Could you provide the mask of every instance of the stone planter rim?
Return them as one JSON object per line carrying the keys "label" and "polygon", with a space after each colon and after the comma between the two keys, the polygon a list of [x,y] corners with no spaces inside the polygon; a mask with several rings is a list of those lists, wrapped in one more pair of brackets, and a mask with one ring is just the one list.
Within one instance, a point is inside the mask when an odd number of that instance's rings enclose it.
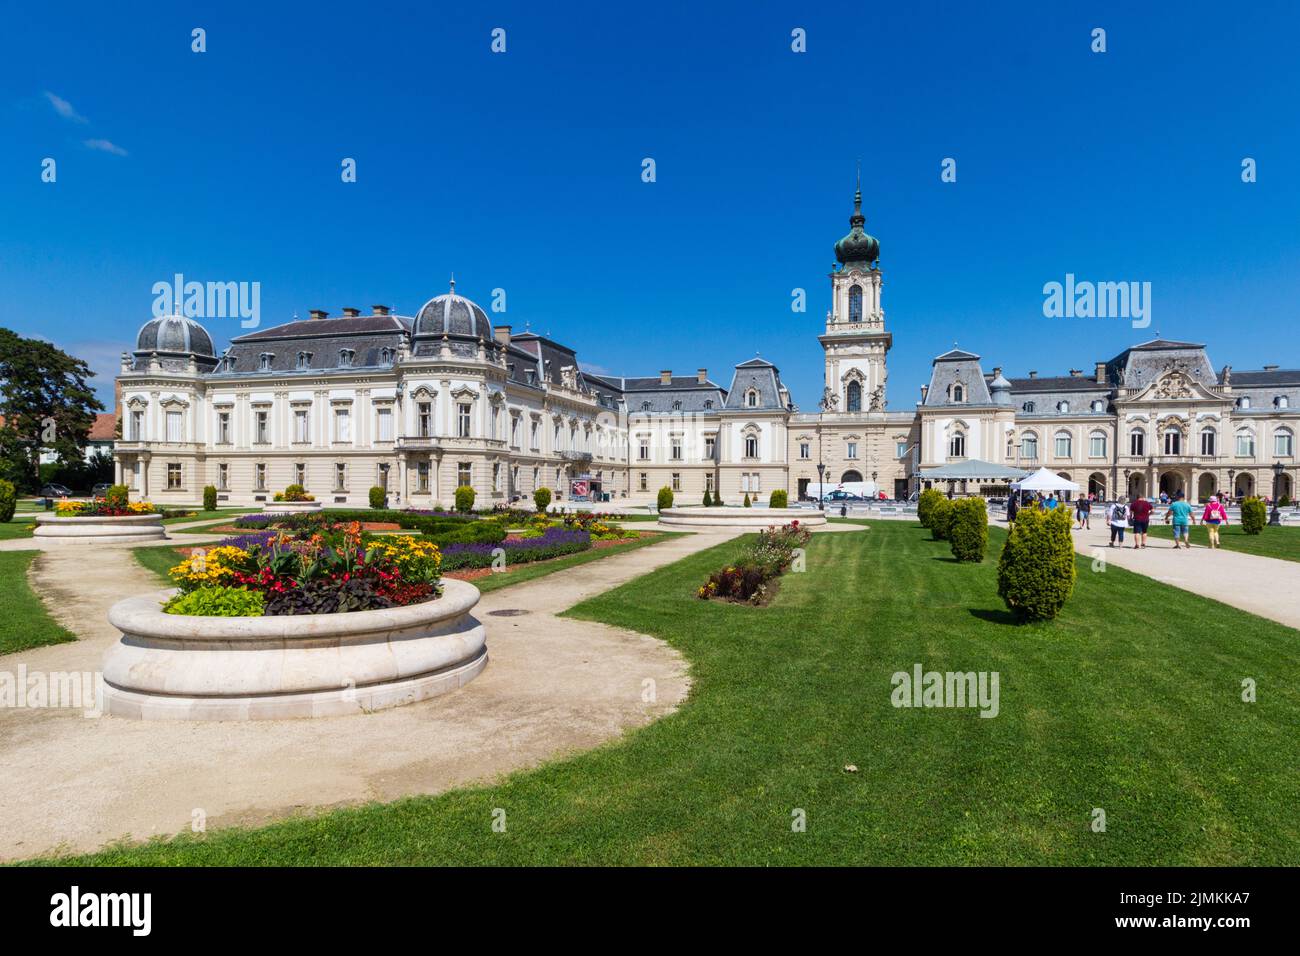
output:
{"label": "stone planter rim", "polygon": [[61,516],[54,514],[37,514],[36,519],[37,524],[55,522],[62,524],[89,524],[111,522],[128,524],[133,523],[146,523],[162,520],[162,514],[156,512],[147,514],[135,514],[115,516],[106,515],[90,516]]}
{"label": "stone planter rim", "polygon": [[169,615],[162,610],[160,599],[176,593],[176,589],[166,589],[152,594],[127,598],[114,604],[109,611],[109,622],[122,633],[153,640],[210,642],[215,638],[230,642],[355,637],[373,633],[386,633],[419,626],[432,621],[456,618],[470,611],[479,600],[479,590],[468,582],[443,578],[443,595],[435,600],[395,608],[325,614],[241,617]]}

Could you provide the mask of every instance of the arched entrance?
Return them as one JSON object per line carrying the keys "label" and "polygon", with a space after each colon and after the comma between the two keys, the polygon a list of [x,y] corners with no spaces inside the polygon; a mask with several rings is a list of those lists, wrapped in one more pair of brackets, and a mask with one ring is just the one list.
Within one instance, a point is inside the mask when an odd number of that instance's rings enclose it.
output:
{"label": "arched entrance", "polygon": [[1106,476],[1098,471],[1090,475],[1088,481],[1088,493],[1099,500],[1106,500]]}
{"label": "arched entrance", "polygon": [[1235,497],[1240,498],[1248,497],[1253,494],[1254,484],[1253,476],[1247,473],[1244,473],[1237,476],[1234,488],[1234,493]]}
{"label": "arched entrance", "polygon": [[1295,496],[1294,490],[1292,484],[1292,479],[1290,475],[1284,474],[1275,480],[1274,493],[1274,499],[1281,502],[1284,498],[1289,502],[1294,500]]}
{"label": "arched entrance", "polygon": [[[1074,493],[1068,490],[1062,490],[1059,496],[1061,500],[1070,501]],[[1072,477],[1069,473],[1063,472],[1059,472],[1057,476],[1069,481],[1073,481]]]}
{"label": "arched entrance", "polygon": [[1208,500],[1217,490],[1217,477],[1212,473],[1207,472],[1202,474],[1198,480],[1197,487],[1197,492],[1198,500],[1203,502]]}
{"label": "arched entrance", "polygon": [[1146,478],[1145,474],[1139,472],[1128,475],[1128,489],[1127,494],[1130,499],[1134,499],[1146,496]]}
{"label": "arched entrance", "polygon": [[858,482],[859,483],[863,481],[862,475],[857,470],[848,470],[843,473],[840,479],[841,484],[842,483]]}
{"label": "arched entrance", "polygon": [[1186,493],[1186,483],[1183,475],[1176,471],[1169,471],[1161,474],[1159,480],[1159,491],[1173,499],[1179,492]]}

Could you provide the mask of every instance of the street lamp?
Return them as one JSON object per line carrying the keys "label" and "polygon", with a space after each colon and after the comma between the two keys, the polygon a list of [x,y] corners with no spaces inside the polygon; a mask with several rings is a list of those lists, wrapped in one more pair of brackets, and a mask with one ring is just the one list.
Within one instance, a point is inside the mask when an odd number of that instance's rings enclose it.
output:
{"label": "street lamp", "polygon": [[827,386],[819,403],[818,449],[819,459],[817,468],[819,477],[818,488],[818,496],[819,508],[824,511],[824,477],[825,467],[823,461],[822,436],[823,430],[823,417],[826,412],[834,409],[838,402],[838,396]]}
{"label": "street lamp", "polygon": [[1235,479],[1236,469],[1230,468],[1228,472],[1229,478],[1229,486],[1227,494],[1227,498],[1230,503],[1235,496]]}
{"label": "street lamp", "polygon": [[1280,526],[1280,514],[1278,506],[1278,502],[1279,496],[1278,491],[1284,470],[1283,464],[1279,461],[1272,466],[1274,477],[1272,499],[1272,507],[1268,524],[1271,526]]}

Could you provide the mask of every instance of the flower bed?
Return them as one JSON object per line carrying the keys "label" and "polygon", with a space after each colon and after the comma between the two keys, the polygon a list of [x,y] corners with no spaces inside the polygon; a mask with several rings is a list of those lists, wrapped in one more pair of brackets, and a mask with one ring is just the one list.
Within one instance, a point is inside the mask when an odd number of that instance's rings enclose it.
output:
{"label": "flower bed", "polygon": [[106,498],[97,498],[90,501],[59,500],[55,506],[55,515],[62,518],[85,517],[123,517],[135,515],[145,515],[160,514],[159,510],[151,503],[147,501],[128,502],[111,500]]}
{"label": "flower bed", "polygon": [[[436,543],[411,537],[373,539],[354,523],[292,533],[266,531],[229,539],[210,549],[196,549],[169,573],[181,590],[163,609],[169,613],[185,615],[275,616],[351,612],[399,607],[435,599],[439,593],[441,554]],[[253,592],[261,599],[250,599],[231,591]]]}
{"label": "flower bed", "polygon": [[540,561],[588,550],[593,545],[589,532],[549,527],[539,537],[525,538],[521,537],[505,538],[498,542],[474,542],[452,543],[444,546],[442,556],[444,570],[491,567],[499,548],[507,565]]}
{"label": "flower bed", "polygon": [[696,592],[701,599],[722,599],[738,603],[761,605],[770,600],[774,589],[771,583],[792,565],[796,552],[811,538],[811,532],[797,521],[780,527],[773,526],[759,533],[754,541],[748,544],[738,560],[714,573]]}

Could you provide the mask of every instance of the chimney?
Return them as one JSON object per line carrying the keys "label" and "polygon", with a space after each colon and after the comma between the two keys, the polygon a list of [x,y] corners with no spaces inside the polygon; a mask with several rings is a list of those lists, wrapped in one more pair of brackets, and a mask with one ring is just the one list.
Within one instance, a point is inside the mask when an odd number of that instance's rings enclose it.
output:
{"label": "chimney", "polygon": [[512,327],[509,325],[500,325],[494,327],[494,335],[496,342],[503,346],[510,345]]}
{"label": "chimney", "polygon": [[706,368],[699,368],[697,371],[697,383],[701,384],[705,384],[708,379]]}
{"label": "chimney", "polygon": [[671,370],[661,370],[660,375],[660,385],[670,385],[672,381],[672,374]]}
{"label": "chimney", "polygon": [[923,404],[926,399],[928,392],[928,385],[921,385],[921,400]]}
{"label": "chimney", "polygon": [[342,310],[344,317],[358,317],[360,314],[359,309],[351,307],[344,307]]}
{"label": "chimney", "polygon": [[1102,362],[1097,362],[1095,365],[1095,379],[1098,384],[1106,384],[1106,363]]}
{"label": "chimney", "polygon": [[1082,373],[1080,369],[1070,369],[1069,371],[1070,377],[1075,378],[1081,377]]}
{"label": "chimney", "polygon": [[1036,379],[1037,375],[1037,370],[1032,370],[1028,372],[1028,377],[1031,379]]}
{"label": "chimney", "polygon": [[328,311],[317,309],[313,309],[309,311],[312,320],[322,320],[328,318]]}
{"label": "chimney", "polygon": [[1002,367],[994,367],[992,371],[993,371],[993,378],[995,379],[999,377],[1002,373]]}
{"label": "chimney", "polygon": [[390,307],[386,305],[380,305],[376,304],[371,306],[373,315],[380,316],[386,316],[390,314]]}

